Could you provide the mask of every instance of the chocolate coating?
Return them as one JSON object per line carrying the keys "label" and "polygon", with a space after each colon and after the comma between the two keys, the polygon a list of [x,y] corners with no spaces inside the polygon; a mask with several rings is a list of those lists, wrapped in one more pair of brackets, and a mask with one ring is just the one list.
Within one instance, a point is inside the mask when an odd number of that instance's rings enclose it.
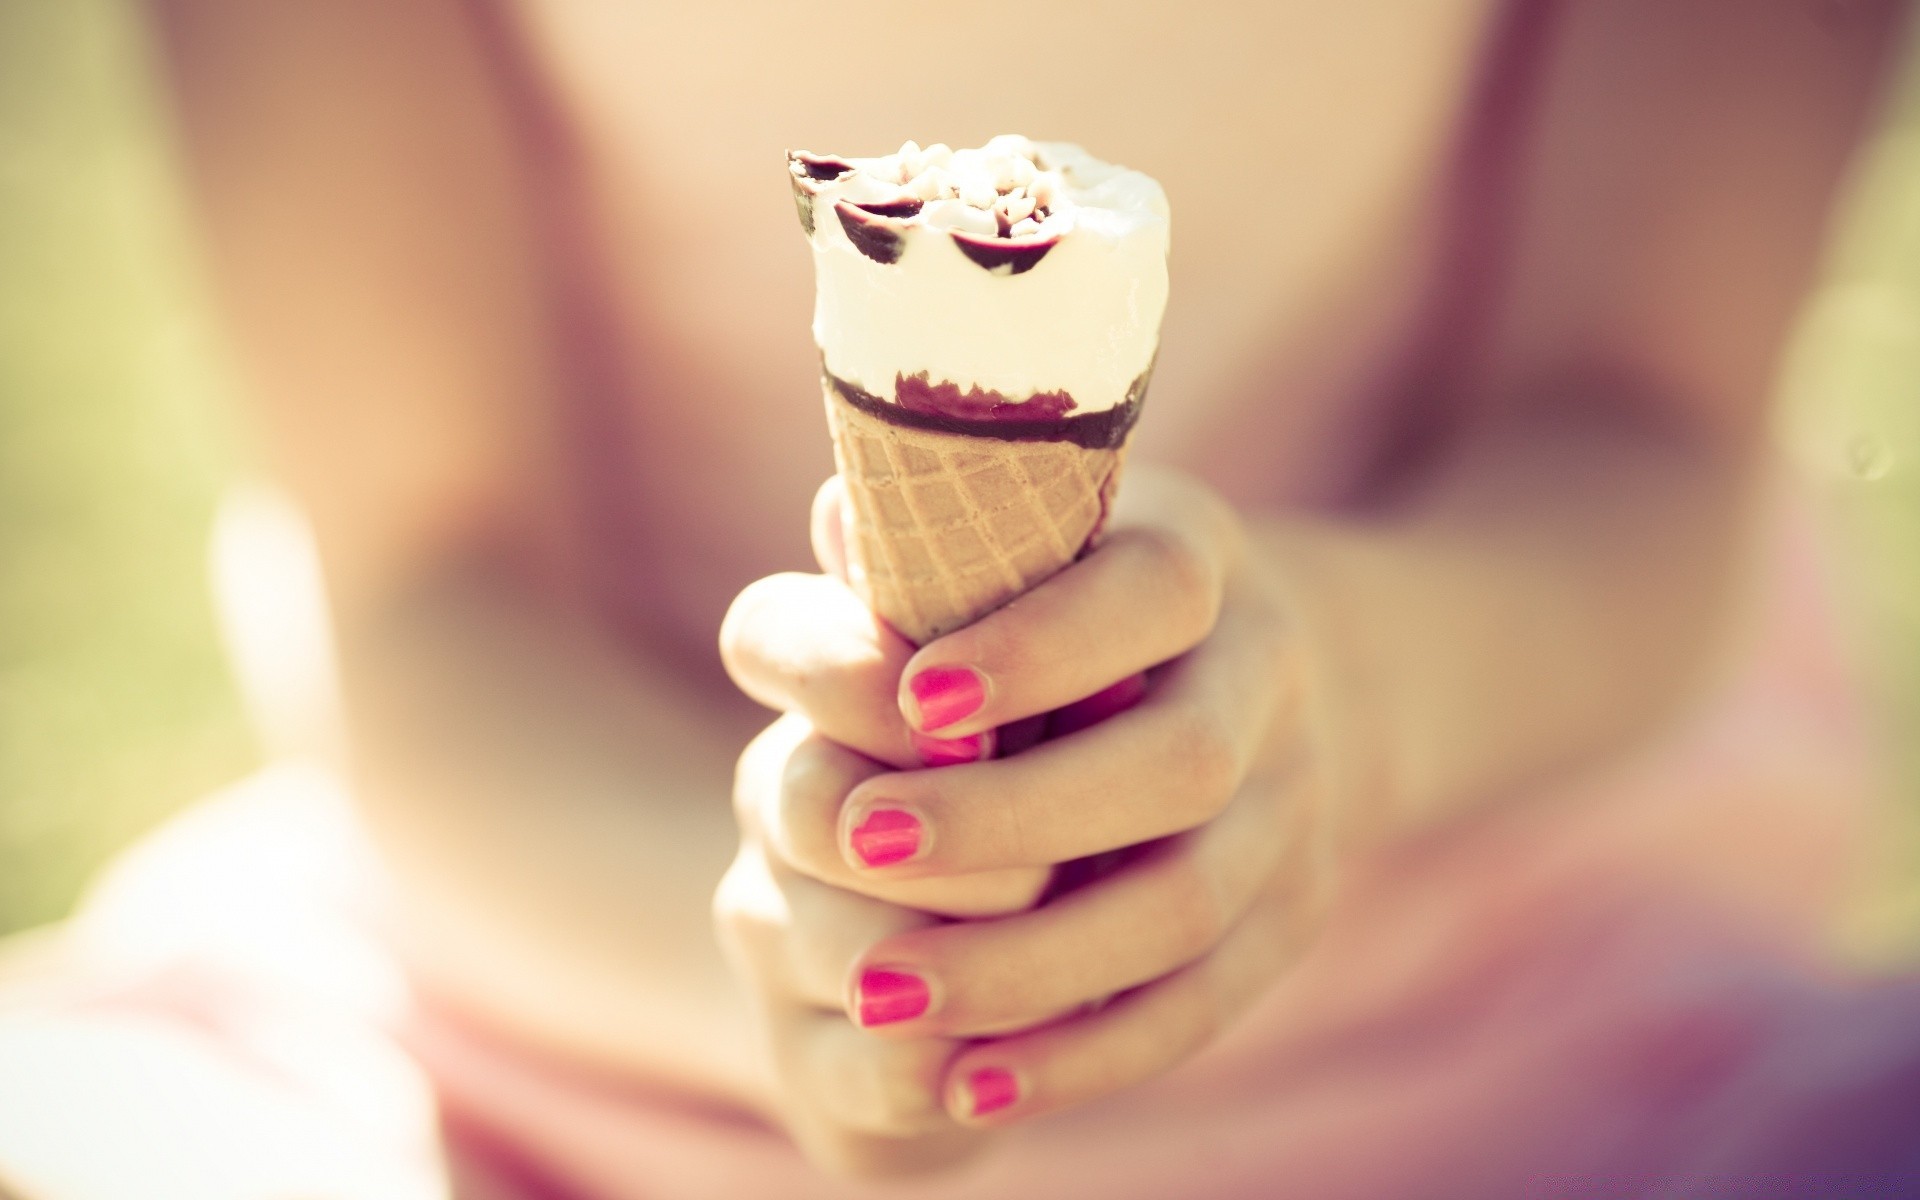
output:
{"label": "chocolate coating", "polygon": [[884,264],[892,264],[898,261],[903,251],[903,239],[901,231],[892,218],[871,213],[846,201],[839,201],[834,204],[834,210],[854,247],[873,261]]}
{"label": "chocolate coating", "polygon": [[[997,393],[976,388],[967,395],[987,397],[990,410],[1009,414],[986,418],[910,408],[903,403],[891,403],[823,370],[823,375],[836,392],[852,406],[879,419],[911,428],[1012,441],[1067,441],[1087,449],[1113,449],[1122,445],[1139,416],[1152,372],[1151,367],[1133,382],[1123,403],[1103,412],[1032,418],[1019,414],[1024,402],[1011,401]],[[924,396],[941,396],[949,389],[956,395],[961,394],[954,383],[927,386],[925,374],[896,377],[896,394],[904,384],[910,392],[916,379]],[[1073,403],[1065,393],[1040,393],[1049,411],[1063,399],[1067,408]]]}
{"label": "chocolate coating", "polygon": [[849,201],[864,212],[879,216],[900,219],[910,218],[918,214],[924,205],[919,199],[908,198],[894,201],[861,203]]}
{"label": "chocolate coating", "polygon": [[958,248],[972,261],[991,272],[1008,267],[1007,274],[1021,274],[1033,268],[1060,241],[1058,236],[1035,240],[1011,240],[1004,238],[989,238],[955,230],[950,235]]}
{"label": "chocolate coating", "polygon": [[790,164],[805,173],[807,177],[817,181],[829,181],[837,179],[854,169],[853,164],[839,157],[814,155],[803,151],[791,151],[788,156]]}
{"label": "chocolate coating", "polygon": [[1064,391],[1036,393],[1016,402],[999,392],[975,386],[964,392],[950,380],[932,384],[927,371],[910,375],[896,374],[895,401],[908,410],[924,414],[987,421],[1056,421],[1066,418],[1076,406],[1072,396]]}

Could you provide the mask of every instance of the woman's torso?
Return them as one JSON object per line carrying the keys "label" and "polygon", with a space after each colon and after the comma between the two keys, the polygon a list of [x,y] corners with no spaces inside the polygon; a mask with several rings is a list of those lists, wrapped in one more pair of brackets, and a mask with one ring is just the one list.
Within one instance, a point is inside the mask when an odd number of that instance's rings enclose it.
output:
{"label": "woman's torso", "polygon": [[623,611],[647,613],[655,634],[706,641],[730,595],[755,575],[804,564],[806,504],[831,467],[810,337],[811,267],[786,194],[781,155],[788,146],[846,153],[883,153],[909,138],[969,145],[1003,130],[1074,141],[1161,178],[1174,206],[1173,290],[1141,449],[1200,472],[1240,500],[1285,499],[1320,489],[1343,468],[1339,419],[1418,307],[1426,215],[1473,76],[1493,0],[1203,3],[1200,7],[978,4],[964,10],[847,4],[614,5],[592,0],[526,0],[501,38],[521,83],[552,120],[563,171],[540,183],[574,232],[568,241],[593,288],[574,432],[583,462],[594,554]]}

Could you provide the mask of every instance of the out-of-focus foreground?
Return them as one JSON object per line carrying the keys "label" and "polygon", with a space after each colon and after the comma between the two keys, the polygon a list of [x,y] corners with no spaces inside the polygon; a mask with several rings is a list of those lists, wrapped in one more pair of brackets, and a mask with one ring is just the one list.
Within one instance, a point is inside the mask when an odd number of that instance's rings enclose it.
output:
{"label": "out-of-focus foreground", "polygon": [[[255,754],[222,660],[203,565],[215,500],[236,469],[227,380],[199,281],[135,5],[125,0],[0,0],[0,932],[58,917],[103,857],[182,803],[240,773]],[[1876,151],[1864,164],[1827,283],[1813,302],[1786,371],[1780,430],[1791,457],[1829,496],[1843,532],[1862,665],[1879,679],[1892,745],[1903,755],[1900,816],[1848,936],[1877,955],[1920,939],[1920,756],[1908,731],[1920,729],[1920,73],[1910,72]]]}

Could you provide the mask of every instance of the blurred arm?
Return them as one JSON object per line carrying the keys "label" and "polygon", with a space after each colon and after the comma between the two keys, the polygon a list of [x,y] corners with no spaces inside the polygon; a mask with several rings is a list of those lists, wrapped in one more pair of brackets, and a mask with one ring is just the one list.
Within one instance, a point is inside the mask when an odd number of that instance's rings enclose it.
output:
{"label": "blurred arm", "polygon": [[1432,317],[1430,352],[1417,358],[1406,387],[1440,396],[1451,427],[1398,453],[1344,515],[1268,523],[1272,561],[1297,594],[1338,782],[1355,800],[1361,829],[1405,828],[1620,745],[1696,690],[1731,624],[1763,455],[1766,404],[1776,357],[1822,245],[1826,213],[1881,83],[1903,5],[1628,1],[1557,6],[1540,42],[1545,75],[1500,155],[1483,158],[1454,219],[1469,246]]}
{"label": "blurred arm", "polygon": [[243,373],[245,397],[273,472],[311,519],[327,576],[362,810],[411,896],[403,917],[424,980],[493,1020],[561,1052],[736,1096],[758,1091],[754,1050],[710,929],[709,897],[736,843],[727,797],[732,757],[746,735],[723,719],[728,709],[598,626],[574,592],[560,422],[565,411],[553,274],[524,145],[471,8],[450,0],[265,5],[246,0],[155,0],[210,258]]}
{"label": "blurred arm", "polygon": [[293,490],[315,527],[342,619],[379,605],[452,549],[482,541],[524,563],[538,556],[556,531],[554,380],[548,281],[510,114],[492,85],[471,24],[451,0],[393,5],[364,0],[322,5],[256,5],[233,0],[155,0],[207,250],[261,444],[278,479]]}

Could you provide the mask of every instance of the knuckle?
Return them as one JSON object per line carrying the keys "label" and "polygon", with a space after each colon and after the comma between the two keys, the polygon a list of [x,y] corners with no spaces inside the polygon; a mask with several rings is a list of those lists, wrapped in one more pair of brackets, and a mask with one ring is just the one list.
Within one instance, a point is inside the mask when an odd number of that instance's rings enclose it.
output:
{"label": "knuckle", "polygon": [[1218,612],[1220,589],[1219,571],[1196,540],[1168,528],[1149,526],[1132,531],[1136,551],[1144,560],[1146,569],[1156,581],[1155,592],[1161,596],[1162,610],[1159,615],[1194,642],[1212,628]]}
{"label": "knuckle", "polygon": [[1169,859],[1162,881],[1162,913],[1174,950],[1189,960],[1214,947],[1225,934],[1231,919],[1225,899],[1210,874],[1192,854],[1180,854]]}
{"label": "knuckle", "polygon": [[895,704],[896,686],[905,655],[891,656],[886,648],[861,639],[832,638],[804,654],[794,654],[781,663],[780,687],[791,703],[843,739],[882,738],[896,732],[903,741],[906,729]]}
{"label": "knuckle", "polygon": [[1230,604],[1242,619],[1240,636],[1247,646],[1249,654],[1274,678],[1290,678],[1298,668],[1299,651],[1293,613],[1279,585],[1265,580],[1244,579],[1230,589]]}
{"label": "knuckle", "polygon": [[791,866],[818,879],[835,878],[845,873],[838,846],[837,817],[849,791],[849,778],[831,759],[824,744],[813,738],[794,750],[779,769],[774,822],[768,836]]}
{"label": "knuckle", "polygon": [[1202,820],[1209,819],[1224,808],[1238,788],[1242,772],[1237,741],[1224,719],[1209,708],[1190,703],[1174,710],[1170,732],[1170,761],[1180,765],[1179,778],[1184,810],[1198,815]]}
{"label": "knuckle", "polygon": [[768,732],[764,731],[752,740],[737,759],[734,773],[732,795],[733,810],[736,823],[742,830],[756,827],[760,796],[767,772],[766,763],[769,753],[767,744]]}
{"label": "knuckle", "polygon": [[841,689],[841,673],[836,664],[829,663],[815,654],[784,661],[780,674],[780,685],[789,702],[801,710],[817,716],[828,703],[837,697]]}
{"label": "knuckle", "polygon": [[872,1140],[856,1132],[815,1121],[806,1121],[789,1114],[785,1123],[785,1131],[809,1164],[827,1177],[861,1183],[883,1183],[897,1174],[884,1156],[873,1153]]}
{"label": "knuckle", "polygon": [[981,664],[995,679],[1019,679],[1029,675],[1047,660],[1042,648],[1049,642],[1044,633],[1035,629],[1036,605],[1030,597],[1018,597],[1005,606],[954,636],[950,648],[958,651],[957,660]]}
{"label": "knuckle", "polygon": [[1195,483],[1194,494],[1199,522],[1205,526],[1223,559],[1223,564],[1229,573],[1240,565],[1244,558],[1247,541],[1247,533],[1239,513],[1225,498],[1211,488]]}
{"label": "knuckle", "polygon": [[798,740],[805,735],[806,727],[798,718],[784,717],[765,728],[750,741],[736,761],[733,783],[732,798],[736,821],[744,831],[760,828],[768,791],[777,785],[780,763],[792,754]]}
{"label": "knuckle", "polygon": [[1231,1027],[1234,1015],[1218,979],[1218,972],[1214,958],[1205,958],[1186,967],[1152,986],[1159,993],[1155,998],[1164,1050],[1170,1063],[1181,1061],[1203,1050]]}
{"label": "knuckle", "polygon": [[786,575],[773,575],[754,581],[735,596],[722,621],[718,637],[722,662],[730,677],[743,688],[750,682],[755,658],[756,633],[761,615],[776,598],[788,579]]}
{"label": "knuckle", "polygon": [[851,964],[834,928],[823,920],[819,907],[798,903],[794,909],[776,944],[769,947],[769,956],[795,996],[823,1008],[839,1008],[842,1004],[846,973]]}
{"label": "knuckle", "polygon": [[894,1135],[911,1135],[934,1125],[943,1114],[936,1092],[938,1061],[929,1054],[929,1041],[885,1041],[869,1039],[858,1052],[838,1056],[838,1088],[842,1121],[864,1132]]}
{"label": "knuckle", "polygon": [[1230,1023],[1228,1008],[1212,972],[1200,969],[1189,975],[1187,993],[1188,1018],[1184,1032],[1182,1056],[1195,1053],[1212,1043],[1224,1032]]}
{"label": "knuckle", "polygon": [[777,892],[763,856],[744,847],[733,861],[715,889],[710,903],[710,916],[716,936],[737,966],[756,975],[770,939],[778,935],[780,926],[773,902]]}
{"label": "knuckle", "polygon": [[1255,627],[1258,640],[1256,646],[1257,660],[1265,667],[1264,676],[1285,691],[1297,686],[1303,667],[1301,648],[1286,611],[1281,605],[1269,603],[1261,610]]}

